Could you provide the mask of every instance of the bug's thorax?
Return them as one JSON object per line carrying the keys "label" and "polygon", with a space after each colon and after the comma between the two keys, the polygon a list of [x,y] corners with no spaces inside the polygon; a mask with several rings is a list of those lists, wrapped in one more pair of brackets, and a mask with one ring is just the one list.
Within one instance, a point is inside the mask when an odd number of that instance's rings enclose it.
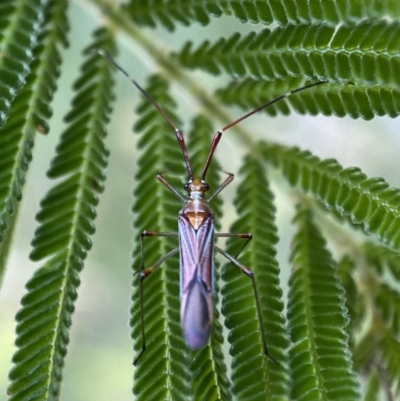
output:
{"label": "bug's thorax", "polygon": [[203,181],[199,179],[194,179],[194,180],[186,184],[185,188],[188,193],[185,204],[181,210],[180,214],[184,215],[186,219],[190,222],[191,226],[196,230],[202,225],[205,220],[211,216],[213,216],[213,212],[208,203],[205,197],[205,193],[208,189],[208,185]]}

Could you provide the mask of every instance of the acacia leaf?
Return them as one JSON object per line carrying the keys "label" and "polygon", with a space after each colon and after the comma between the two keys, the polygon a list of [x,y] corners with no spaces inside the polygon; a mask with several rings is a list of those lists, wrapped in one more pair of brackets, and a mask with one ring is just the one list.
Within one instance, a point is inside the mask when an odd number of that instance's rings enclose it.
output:
{"label": "acacia leaf", "polygon": [[[146,350],[138,361],[134,374],[135,378],[133,390],[138,400],[163,399],[186,400],[190,390],[189,353],[183,340],[180,324],[179,291],[179,261],[175,255],[161,264],[143,283],[143,292],[144,324],[147,346]],[[177,232],[177,215],[181,204],[170,191],[156,180],[156,174],[166,171],[166,179],[179,190],[178,179],[170,174],[183,176],[183,159],[172,128],[166,122],[159,112],[145,98],[138,107],[139,119],[135,125],[135,132],[141,135],[139,145],[143,152],[138,161],[138,169],[135,179],[135,199],[133,210],[137,232],[148,230],[159,232]],[[152,76],[149,80],[146,90],[176,124],[178,120],[174,112],[175,105],[168,93],[168,83],[159,76]],[[177,239],[150,237],[144,239],[144,268],[149,267],[165,254],[178,246]],[[139,288],[139,274],[134,274],[131,315],[131,326],[135,352],[139,353],[142,347]],[[140,240],[135,247],[133,268],[136,273],[140,268]],[[157,375],[157,385],[154,385],[154,375]]]}
{"label": "acacia leaf", "polygon": [[[16,344],[18,348],[13,357],[14,366],[9,375],[11,382],[8,391],[11,396],[10,401],[46,400],[59,398],[64,362],[69,340],[69,329],[80,282],[79,275],[83,267],[83,262],[91,245],[90,237],[94,231],[94,222],[98,200],[97,193],[101,192],[104,179],[104,170],[107,164],[108,151],[104,143],[106,132],[105,128],[111,108],[110,104],[113,99],[112,90],[112,68],[104,59],[92,52],[88,48],[86,52],[86,59],[99,68],[97,74],[88,74],[87,68],[83,67],[81,71],[82,85],[76,86],[76,99],[85,88],[95,82],[93,89],[97,102],[80,108],[76,117],[68,120],[69,126],[78,126],[80,134],[85,137],[84,141],[78,141],[79,146],[74,146],[74,153],[87,156],[78,158],[79,163],[69,163],[76,156],[70,154],[65,148],[73,145],[69,128],[62,134],[56,155],[48,172],[49,177],[61,179],[47,194],[41,202],[41,210],[36,217],[40,224],[35,234],[31,256],[33,260],[47,259],[26,285],[27,293],[22,300],[22,307],[16,317],[18,323]],[[113,39],[105,29],[99,29],[94,34],[94,40],[91,46],[103,48],[111,54],[115,52]],[[61,165],[69,167],[60,169]]]}
{"label": "acacia leaf", "polygon": [[317,199],[329,210],[347,219],[351,224],[361,226],[366,233],[376,235],[378,239],[394,249],[400,249],[400,211],[399,207],[400,191],[391,187],[381,178],[369,178],[358,168],[344,168],[334,159],[321,160],[307,151],[302,151],[295,147],[291,148],[278,145],[268,145],[263,142],[260,146],[264,159],[279,168],[292,186],[297,186]]}
{"label": "acacia leaf", "polygon": [[[253,237],[238,258],[241,264],[248,267],[254,274],[254,279],[258,292],[263,322],[263,327],[269,352],[278,364],[266,356],[263,349],[262,334],[257,314],[253,287],[250,279],[231,264],[224,266],[222,277],[225,283],[222,289],[223,299],[223,312],[226,326],[230,331],[228,339],[231,344],[230,353],[233,357],[232,370],[232,391],[237,400],[282,399],[288,398],[288,378],[287,353],[288,341],[283,314],[282,292],[279,282],[279,269],[276,259],[275,245],[278,239],[275,223],[275,209],[272,195],[263,170],[256,158],[247,156],[240,172],[241,179],[235,200],[235,206],[239,217],[232,226],[230,232],[252,233]],[[227,244],[227,252],[235,257],[241,247],[243,239],[231,238]]]}
{"label": "acacia leaf", "polygon": [[310,210],[300,207],[294,220],[297,230],[293,239],[291,259],[293,272],[289,280],[288,325],[292,345],[290,351],[290,363],[292,374],[292,398],[298,400],[359,400],[360,396],[359,384],[352,368],[351,356],[348,344],[349,340],[346,328],[348,324],[348,318],[345,306],[345,294],[335,270],[335,264],[329,252],[326,248],[326,242],[313,222]]}

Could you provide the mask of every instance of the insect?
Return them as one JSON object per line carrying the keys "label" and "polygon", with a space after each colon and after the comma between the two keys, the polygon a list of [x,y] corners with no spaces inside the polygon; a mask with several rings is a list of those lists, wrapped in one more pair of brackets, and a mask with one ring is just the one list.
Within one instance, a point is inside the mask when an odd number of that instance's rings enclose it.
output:
{"label": "insect", "polygon": [[[325,83],[321,81],[296,89],[262,105],[222,128],[214,136],[200,178],[194,178],[184,138],[181,131],[151,97],[130,75],[102,50],[96,49],[99,54],[108,60],[127,77],[160,113],[173,129],[182,152],[189,178],[184,188],[187,193],[185,198],[166,180],[162,173],[157,174],[157,179],[164,185],[184,204],[178,215],[178,232],[165,232],[143,231],[141,235],[141,268],[139,272],[139,280],[142,347],[141,351],[134,361],[135,366],[146,349],[146,341],[144,321],[143,283],[146,278],[168,258],[178,253],[180,258],[180,277],[181,325],[184,339],[188,347],[194,350],[204,347],[209,341],[213,320],[213,309],[212,294],[213,290],[212,273],[214,252],[221,254],[234,265],[251,280],[254,293],[257,312],[265,354],[274,362],[278,363],[269,353],[266,342],[260,304],[253,272],[237,260],[238,256],[252,238],[251,233],[215,233],[214,228],[214,214],[208,203],[233,181],[235,175],[228,173],[227,177],[207,200],[205,194],[209,189],[209,185],[205,182],[207,172],[214,153],[224,132],[254,114],[288,96],[311,87]],[[166,254],[154,263],[151,267],[145,268],[144,263],[144,237],[155,237],[177,237],[179,241],[179,246]],[[214,244],[214,238],[234,237],[246,240],[235,258]]]}

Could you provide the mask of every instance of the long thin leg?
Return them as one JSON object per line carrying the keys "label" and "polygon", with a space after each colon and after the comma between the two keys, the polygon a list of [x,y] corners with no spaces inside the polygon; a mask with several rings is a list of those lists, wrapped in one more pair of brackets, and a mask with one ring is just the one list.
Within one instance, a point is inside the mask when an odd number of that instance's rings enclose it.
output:
{"label": "long thin leg", "polygon": [[138,356],[135,359],[133,363],[135,366],[141,356],[144,352],[146,348],[145,332],[144,321],[144,310],[143,287],[143,283],[144,279],[150,275],[162,262],[179,251],[179,248],[176,248],[169,252],[154,263],[152,266],[145,269],[144,266],[144,237],[178,237],[178,233],[174,232],[158,232],[146,230],[141,233],[140,239],[141,257],[141,261],[140,270],[134,273],[136,274],[140,273],[139,287],[140,301],[141,328],[142,342],[142,349]]}
{"label": "long thin leg", "polygon": [[263,320],[261,312],[261,308],[259,300],[258,293],[254,277],[254,273],[249,269],[245,266],[241,264],[238,260],[227,253],[227,252],[216,246],[215,245],[215,250],[226,258],[243,272],[246,276],[250,278],[253,286],[253,290],[256,302],[256,307],[260,326],[264,351],[267,356],[274,362],[278,365],[278,363],[271,355],[268,350],[267,345],[265,338],[265,334]]}
{"label": "long thin leg", "polygon": [[234,174],[230,173],[225,173],[229,175],[228,176],[223,182],[214,192],[208,199],[208,203],[209,202],[216,196],[227,186],[234,180]]}
{"label": "long thin leg", "polygon": [[[140,358],[143,354],[146,348],[146,342],[144,320],[144,306],[143,285],[143,281],[158,267],[167,259],[172,256],[179,252],[179,248],[175,248],[159,259],[151,266],[147,268],[140,271],[135,272],[135,274],[139,274],[139,284],[140,304],[141,326],[142,343],[142,347],[141,351],[138,355],[134,360],[133,365],[135,366]],[[160,234],[165,234],[164,232]]]}
{"label": "long thin leg", "polygon": [[236,260],[247,245],[252,239],[252,234],[250,233],[215,233],[214,235],[215,237],[226,238],[237,238],[246,239],[242,246],[238,252],[235,256],[235,258]]}
{"label": "long thin leg", "polygon": [[158,232],[146,230],[141,233],[140,241],[141,255],[141,264],[140,270],[141,272],[144,268],[144,237],[178,237],[178,233],[176,232]]}

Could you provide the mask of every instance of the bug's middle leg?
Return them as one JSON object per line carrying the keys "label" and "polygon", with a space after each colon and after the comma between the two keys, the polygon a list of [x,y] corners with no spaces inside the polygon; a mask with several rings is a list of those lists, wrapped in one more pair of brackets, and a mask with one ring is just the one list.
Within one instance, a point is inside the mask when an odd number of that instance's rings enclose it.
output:
{"label": "bug's middle leg", "polygon": [[237,259],[241,253],[248,244],[252,239],[252,234],[250,233],[215,233],[214,235],[215,237],[224,238],[239,238],[244,239],[246,240],[235,256],[235,259]]}
{"label": "bug's middle leg", "polygon": [[137,366],[136,365],[138,361],[143,354],[146,348],[146,341],[144,321],[144,300],[143,283],[146,278],[158,267],[167,259],[179,252],[179,247],[175,248],[160,258],[154,263],[150,266],[146,268],[144,266],[144,237],[178,237],[178,233],[170,232],[165,232],[143,231],[141,234],[141,238],[140,242],[141,246],[141,266],[140,270],[136,271],[135,274],[139,274],[139,286],[140,308],[141,331],[142,341],[142,348],[139,354],[134,360],[133,365]]}
{"label": "bug's middle leg", "polygon": [[147,237],[173,237],[177,238],[179,233],[175,232],[158,232],[146,230],[141,233],[140,240],[141,260],[140,271],[144,270],[144,238]]}

